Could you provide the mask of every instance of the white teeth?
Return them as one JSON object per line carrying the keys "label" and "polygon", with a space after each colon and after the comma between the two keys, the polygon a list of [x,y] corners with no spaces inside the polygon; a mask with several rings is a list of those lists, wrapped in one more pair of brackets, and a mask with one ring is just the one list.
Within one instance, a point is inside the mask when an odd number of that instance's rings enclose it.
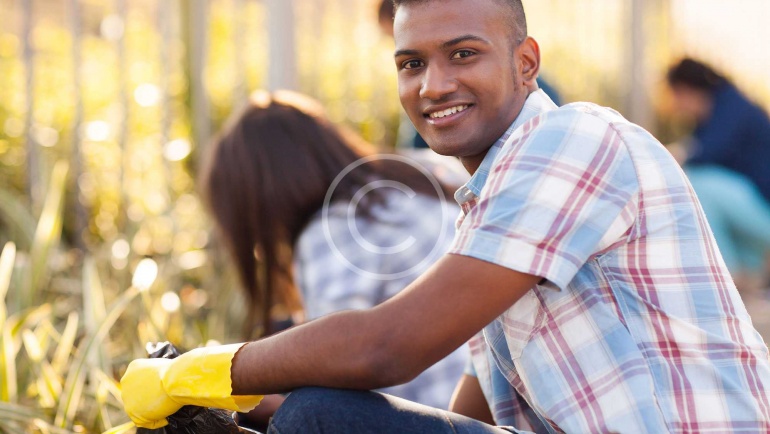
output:
{"label": "white teeth", "polygon": [[432,113],[428,116],[433,119],[441,118],[463,111],[469,107],[468,105],[460,105],[462,106],[457,106],[444,110]]}

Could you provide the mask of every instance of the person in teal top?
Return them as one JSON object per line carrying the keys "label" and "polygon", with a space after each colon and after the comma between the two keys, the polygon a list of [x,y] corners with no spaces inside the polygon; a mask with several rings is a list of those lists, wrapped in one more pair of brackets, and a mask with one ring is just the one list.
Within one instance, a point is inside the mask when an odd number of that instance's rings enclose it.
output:
{"label": "person in teal top", "polygon": [[688,141],[689,148],[684,167],[694,189],[699,198],[725,262],[739,287],[745,289],[765,285],[766,256],[770,249],[770,164],[770,119],[761,108],[747,99],[729,80],[709,66],[693,59],[685,58],[669,69],[667,80],[673,92],[675,105],[679,113],[695,121],[695,127]]}

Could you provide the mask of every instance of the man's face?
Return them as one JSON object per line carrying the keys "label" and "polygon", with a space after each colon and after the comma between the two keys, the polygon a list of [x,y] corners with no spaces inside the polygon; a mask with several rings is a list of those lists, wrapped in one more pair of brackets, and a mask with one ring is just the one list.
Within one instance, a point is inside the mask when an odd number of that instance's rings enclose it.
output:
{"label": "man's face", "polygon": [[396,48],[395,61],[398,71],[399,92],[402,105],[418,131],[436,153],[464,158],[483,158],[487,150],[505,131],[517,116],[529,92],[521,76],[521,65],[513,42],[511,25],[506,7],[491,0],[435,0],[428,2],[400,6],[397,11],[394,24]]}

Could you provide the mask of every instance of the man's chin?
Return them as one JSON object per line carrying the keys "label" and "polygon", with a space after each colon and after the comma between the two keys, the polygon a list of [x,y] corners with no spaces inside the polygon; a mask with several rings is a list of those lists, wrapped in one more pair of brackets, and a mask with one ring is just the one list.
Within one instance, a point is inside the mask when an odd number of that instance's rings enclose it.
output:
{"label": "man's chin", "polygon": [[474,154],[474,152],[471,148],[468,143],[464,142],[451,141],[447,140],[425,139],[431,150],[440,155],[455,157],[463,157]]}
{"label": "man's chin", "polygon": [[451,146],[440,144],[434,145],[428,142],[429,148],[436,153],[440,155],[447,156],[451,156],[455,157],[456,156],[457,149]]}

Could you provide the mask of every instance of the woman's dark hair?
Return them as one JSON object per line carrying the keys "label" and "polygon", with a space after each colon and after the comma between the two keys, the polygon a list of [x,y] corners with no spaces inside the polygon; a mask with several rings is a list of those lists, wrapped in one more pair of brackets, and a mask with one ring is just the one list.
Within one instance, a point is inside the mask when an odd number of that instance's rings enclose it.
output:
{"label": "woman's dark hair", "polygon": [[[202,193],[233,258],[249,300],[248,317],[244,332],[248,337],[270,335],[271,309],[278,304],[293,310],[301,309],[300,298],[294,280],[292,270],[294,244],[307,223],[322,207],[328,190],[335,178],[347,167],[361,158],[374,155],[374,149],[357,136],[331,123],[325,116],[319,104],[310,98],[286,91],[255,93],[247,106],[222,132],[210,147],[200,178]],[[445,188],[438,193],[429,180],[417,170],[406,164],[388,160],[378,160],[357,167],[344,177],[334,191],[332,201],[351,199],[358,189],[375,179],[388,179],[402,182],[420,193],[435,196],[449,193]],[[359,212],[367,215],[373,204],[383,202],[375,189],[361,202]]]}
{"label": "woman's dark hair", "polygon": [[727,82],[727,79],[709,66],[703,63],[690,58],[685,58],[670,68],[667,74],[667,82],[672,86],[682,85],[686,86],[709,93],[713,93],[720,86]]}

